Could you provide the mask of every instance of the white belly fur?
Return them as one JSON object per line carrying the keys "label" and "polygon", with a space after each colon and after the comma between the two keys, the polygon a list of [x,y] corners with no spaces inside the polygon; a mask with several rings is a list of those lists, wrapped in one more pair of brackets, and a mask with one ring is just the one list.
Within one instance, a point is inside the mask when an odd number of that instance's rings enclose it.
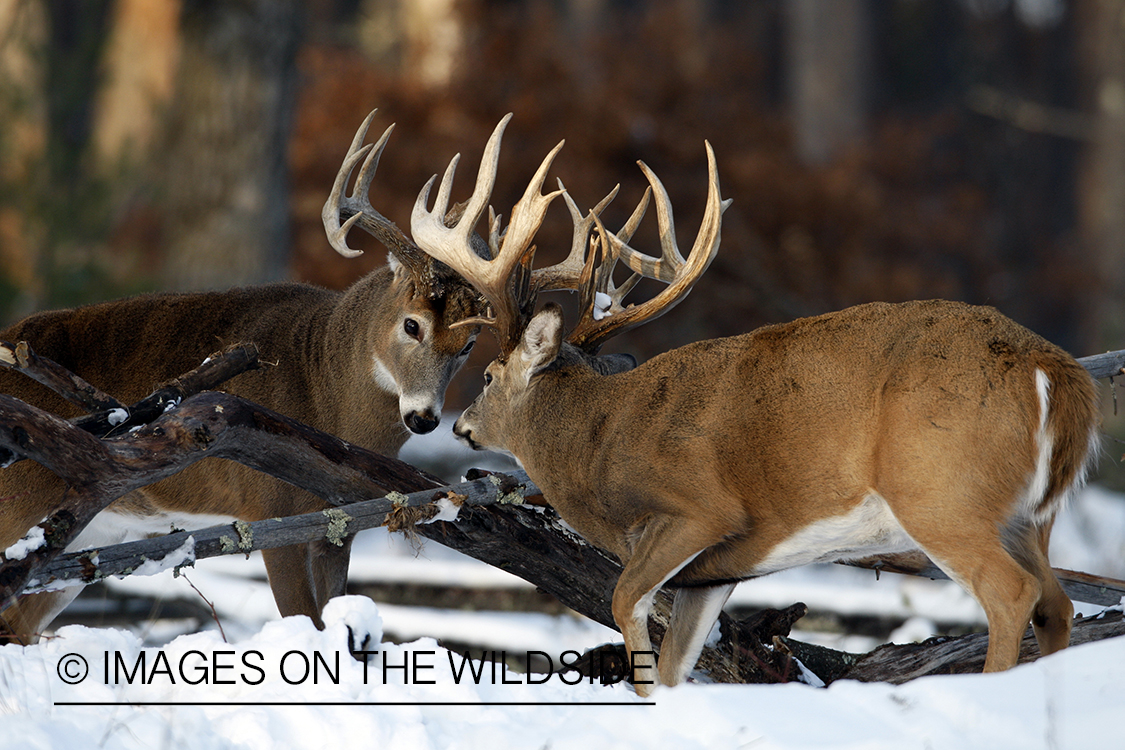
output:
{"label": "white belly fur", "polygon": [[752,575],[761,575],[813,563],[852,559],[881,554],[898,553],[917,550],[918,546],[897,521],[885,500],[876,493],[870,493],[858,506],[848,513],[819,520],[801,529],[774,547],[766,557],[752,570]]}

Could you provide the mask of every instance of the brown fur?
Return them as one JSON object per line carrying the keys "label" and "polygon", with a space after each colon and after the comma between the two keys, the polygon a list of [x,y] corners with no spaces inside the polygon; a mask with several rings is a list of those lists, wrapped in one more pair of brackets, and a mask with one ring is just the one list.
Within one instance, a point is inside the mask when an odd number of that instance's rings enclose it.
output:
{"label": "brown fur", "polygon": [[[974,596],[986,610],[991,635],[985,670],[1005,669],[1015,664],[1019,640],[1032,617],[1044,654],[1068,643],[1072,608],[1047,564],[1046,547],[1055,510],[1083,478],[1095,445],[1096,390],[1089,376],[1070,355],[989,308],[935,301],[868,305],[761,329],[738,337],[697,342],[661,355],[631,371],[602,376],[589,367],[581,354],[561,342],[561,313],[551,308],[539,314],[512,355],[488,368],[490,383],[453,429],[473,445],[511,450],[564,519],[593,543],[617,555],[626,566],[614,593],[613,612],[630,652],[649,651],[645,600],[666,579],[679,588],[675,613],[661,651],[660,682],[675,685],[695,663],[702,640],[735,581],[805,562],[793,534],[816,528],[817,560],[845,558],[911,540]],[[1025,502],[1039,456],[1039,405],[1034,373],[1038,367],[1051,381],[1047,432],[1053,441],[1046,492]],[[866,507],[887,514],[910,536],[868,538],[823,523],[841,524]]]}
{"label": "brown fur", "polygon": [[[264,368],[229,380],[224,389],[371,450],[394,456],[410,434],[403,420],[419,418],[419,414],[400,414],[399,398],[376,385],[372,356],[377,354],[401,386],[429,397],[431,413],[420,415],[427,426],[436,425],[446,384],[464,361],[464,351],[478,329],[449,325],[476,312],[476,294],[456,284],[439,300],[415,295],[408,273],[386,267],[369,274],[342,294],[303,284],[278,284],[207,293],[149,295],[75,309],[35,314],[0,333],[2,340],[27,341],[39,355],[50,357],[124,403],[134,403],[161,384],[198,366],[206,356],[232,343],[256,343]],[[111,510],[145,517],[164,512],[225,515],[248,521],[325,509],[323,500],[233,462],[206,461],[116,502]],[[267,551],[264,555],[275,598],[282,615],[305,614],[317,622],[326,599],[344,592],[349,550],[325,543]],[[1,550],[14,542],[51,510],[63,491],[62,482],[38,465],[26,460],[0,472]],[[42,629],[64,601],[65,594],[29,595],[1,615],[9,633],[26,642]],[[20,373],[0,369],[0,390],[62,416],[75,416],[75,408]],[[421,323],[422,342],[404,335],[403,322],[408,315]]]}

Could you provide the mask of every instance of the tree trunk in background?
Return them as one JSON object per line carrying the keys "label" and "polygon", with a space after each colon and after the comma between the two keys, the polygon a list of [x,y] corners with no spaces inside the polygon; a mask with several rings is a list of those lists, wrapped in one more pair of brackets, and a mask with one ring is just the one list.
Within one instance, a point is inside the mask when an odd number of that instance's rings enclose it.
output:
{"label": "tree trunk in background", "polygon": [[1077,16],[1077,43],[1093,125],[1092,136],[1086,144],[1078,177],[1079,235],[1102,286],[1091,293],[1093,330],[1091,343],[1100,349],[1120,348],[1125,340],[1125,0],[1081,0],[1074,5]]}
{"label": "tree trunk in background", "polygon": [[361,0],[358,27],[360,42],[366,53],[395,67],[402,77],[425,88],[440,88],[450,82],[463,51],[465,31],[459,0]]}
{"label": "tree trunk in background", "polygon": [[867,84],[869,74],[869,11],[866,0],[786,0],[784,8],[786,75],[786,87],[797,155],[808,165],[829,163],[845,147],[863,136],[866,124]]}
{"label": "tree trunk in background", "polygon": [[186,0],[181,17],[182,51],[167,133],[165,165],[159,188],[165,197],[166,256],[162,284],[166,288],[191,289],[218,288],[276,280],[286,276],[288,256],[288,192],[286,170],[287,145],[295,96],[295,59],[302,29],[300,0]]}
{"label": "tree trunk in background", "polygon": [[23,0],[0,0],[0,121],[3,125],[0,129],[0,324],[30,312],[38,305],[44,289],[35,264],[45,238],[45,229],[29,205],[36,193],[27,187],[45,182],[43,170],[48,133],[47,105],[42,95],[45,77],[44,54],[49,32],[45,9],[38,3],[30,3]]}
{"label": "tree trunk in background", "polygon": [[111,180],[122,168],[133,167],[148,156],[157,137],[164,113],[173,94],[180,53],[180,30],[181,0],[116,0],[113,10],[112,26],[103,59],[103,81],[97,93],[92,138],[95,158],[101,171]]}

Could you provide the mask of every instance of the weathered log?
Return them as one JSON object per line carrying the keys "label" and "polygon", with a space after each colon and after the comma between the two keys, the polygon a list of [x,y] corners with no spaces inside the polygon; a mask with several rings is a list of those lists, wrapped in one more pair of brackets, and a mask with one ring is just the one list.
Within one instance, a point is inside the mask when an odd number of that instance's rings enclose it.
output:
{"label": "weathered log", "polygon": [[[1119,604],[1125,596],[1125,581],[1113,578],[1058,568],[1052,568],[1067,596],[1074,600],[1104,606],[1113,606]],[[909,553],[891,554],[849,561],[840,561],[838,564],[874,570],[878,574],[887,572],[924,577],[937,580],[949,580],[948,576],[942,571],[921,551]]]}
{"label": "weathered log", "polygon": [[1116,350],[1101,354],[1078,358],[1077,361],[1096,379],[1111,378],[1125,374],[1125,350]]}
{"label": "weathered log", "polygon": [[[107,437],[150,422],[192,395],[215,388],[232,377],[260,366],[257,347],[251,344],[235,344],[211,355],[199,367],[159,387],[149,395],[131,406],[126,406],[51,360],[35,354],[25,341],[14,345],[0,341],[0,365],[17,370],[46,386],[67,400],[93,412],[69,421],[81,429],[99,437]],[[0,467],[9,466],[24,458],[5,449],[0,449]]]}
{"label": "weathered log", "polygon": [[[840,674],[824,681],[830,682],[834,679],[852,679],[862,681],[880,681],[898,684],[927,675],[977,673],[983,670],[988,640],[984,632],[952,638],[935,637],[916,644],[889,644],[881,646],[870,653],[858,656],[853,663]],[[1109,610],[1098,615],[1076,619],[1069,644],[1073,646],[1125,634],[1125,620],[1120,610]],[[1037,660],[1041,654],[1030,627],[1021,642],[1018,664]]]}
{"label": "weathered log", "polygon": [[22,341],[14,344],[0,339],[0,366],[19,371],[28,377],[44,385],[88,412],[101,411],[124,408],[122,404],[110,395],[103,392],[77,375],[51,360],[37,355],[26,342]]}
{"label": "weathered log", "polygon": [[387,525],[396,530],[413,533],[442,512],[454,507],[470,511],[469,507],[521,502],[524,494],[539,492],[532,484],[517,485],[504,475],[503,481],[484,478],[455,485],[405,494],[394,492],[371,499],[357,499],[384,490],[372,481],[368,491],[360,489],[341,496],[342,507],[319,512],[247,523],[238,521],[194,530],[178,530],[161,536],[113,545],[105,548],[63,554],[39,567],[23,593],[52,589],[69,582],[87,584],[109,576],[127,576],[146,563],[170,560],[169,566],[181,567],[206,558],[306,543],[320,539],[335,541],[363,530]]}
{"label": "weathered log", "polygon": [[5,608],[22,589],[32,571],[58,555],[98,512],[123,495],[176,473],[207,457],[230,459],[310,491],[332,504],[379,495],[401,488],[412,490],[442,486],[442,482],[398,461],[359,448],[238,397],[218,392],[204,392],[184,401],[178,409],[123,437],[101,440],[70,423],[12,397],[0,394],[0,447],[39,462],[70,485],[60,507],[40,524],[45,541],[21,559],[0,562],[0,609]]}

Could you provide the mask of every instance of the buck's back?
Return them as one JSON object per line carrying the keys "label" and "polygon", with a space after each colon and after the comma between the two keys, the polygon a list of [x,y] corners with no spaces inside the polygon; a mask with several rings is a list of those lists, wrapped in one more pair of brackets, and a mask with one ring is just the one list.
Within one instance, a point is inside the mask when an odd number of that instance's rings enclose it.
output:
{"label": "buck's back", "polygon": [[1089,381],[1081,367],[1061,349],[991,309],[942,300],[898,304],[874,303],[767,327],[739,336],[696,342],[658,356],[631,371],[603,379],[595,404],[583,404],[599,434],[582,435],[588,459],[625,485],[657,472],[664,478],[689,464],[686,481],[698,482],[703,473],[728,486],[767,486],[783,493],[787,484],[796,492],[812,483],[844,490],[874,479],[876,443],[906,428],[903,415],[910,415],[911,427],[1001,442],[1015,440],[1009,449],[1032,449],[1021,424],[1038,419],[1038,399],[1033,380],[1036,367],[1062,370]]}
{"label": "buck's back", "polygon": [[[305,366],[305,361],[316,354],[309,347],[323,342],[311,333],[330,312],[338,294],[303,284],[276,284],[227,291],[189,294],[153,294],[78,308],[37,313],[0,332],[0,337],[11,342],[26,340],[37,353],[54,360],[126,404],[141,399],[157,386],[198,366],[210,354],[235,343],[255,343],[259,348],[262,362],[275,363],[278,367],[236,377],[224,388],[284,412],[293,399],[292,370]],[[63,416],[76,416],[77,409],[20,373],[0,370],[0,390]]]}

